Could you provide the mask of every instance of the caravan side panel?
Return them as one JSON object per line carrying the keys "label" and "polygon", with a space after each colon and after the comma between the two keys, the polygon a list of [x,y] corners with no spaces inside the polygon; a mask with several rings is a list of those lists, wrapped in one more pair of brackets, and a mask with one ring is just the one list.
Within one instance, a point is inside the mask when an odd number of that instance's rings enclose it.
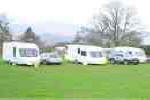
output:
{"label": "caravan side panel", "polygon": [[78,47],[75,45],[70,45],[66,46],[68,47],[65,55],[65,59],[71,61],[73,61],[77,59],[78,53]]}
{"label": "caravan side panel", "polygon": [[3,43],[3,60],[8,61],[11,59],[12,59],[13,55],[12,52],[12,48],[11,43]]}

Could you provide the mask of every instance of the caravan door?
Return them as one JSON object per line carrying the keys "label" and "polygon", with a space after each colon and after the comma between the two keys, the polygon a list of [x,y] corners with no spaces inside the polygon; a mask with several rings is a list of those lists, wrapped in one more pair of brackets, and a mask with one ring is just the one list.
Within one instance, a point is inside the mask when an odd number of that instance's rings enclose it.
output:
{"label": "caravan door", "polygon": [[87,61],[88,55],[87,51],[80,51],[80,56],[78,56],[78,58],[79,62],[85,65],[89,64],[88,63],[88,59]]}
{"label": "caravan door", "polygon": [[17,52],[17,48],[15,46],[11,48],[11,55],[9,57],[9,61],[8,59],[9,64],[16,65],[17,63],[18,53]]}

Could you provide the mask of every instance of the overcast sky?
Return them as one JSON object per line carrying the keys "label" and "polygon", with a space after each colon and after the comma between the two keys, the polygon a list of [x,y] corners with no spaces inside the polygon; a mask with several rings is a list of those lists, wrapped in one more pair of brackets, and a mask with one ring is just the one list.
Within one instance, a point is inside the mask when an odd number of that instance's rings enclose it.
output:
{"label": "overcast sky", "polygon": [[[82,24],[86,24],[92,16],[94,13],[98,12],[98,8],[99,8],[104,4],[115,0],[0,0],[0,13],[5,13],[11,19],[11,23],[15,25],[23,26],[26,25],[26,26],[30,25],[34,27],[34,30],[40,34],[47,33],[63,35],[74,35],[76,31],[76,26]],[[150,12],[149,14],[150,5],[149,0],[118,0],[123,2],[124,3],[137,8],[137,10],[139,17],[144,25],[145,25],[146,31],[150,31]],[[17,31],[23,31],[18,29]]]}

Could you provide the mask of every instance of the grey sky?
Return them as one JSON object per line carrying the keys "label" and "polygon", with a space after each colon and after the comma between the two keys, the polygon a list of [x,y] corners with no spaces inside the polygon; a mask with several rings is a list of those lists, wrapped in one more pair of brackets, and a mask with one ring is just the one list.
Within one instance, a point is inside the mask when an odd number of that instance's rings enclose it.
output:
{"label": "grey sky", "polygon": [[[0,0],[0,13],[4,13],[10,17],[12,25],[19,27],[14,29],[17,29],[15,30],[16,32],[20,31],[24,31],[24,28],[31,25],[37,33],[38,34],[42,34],[46,33],[59,35],[66,36],[74,35],[76,31],[76,26],[80,25],[81,24],[86,24],[92,16],[92,15],[96,13],[100,7],[104,4],[115,0]],[[150,8],[148,0],[118,0],[133,7],[137,8],[138,15],[142,22],[145,26],[145,31],[150,31],[150,14],[146,11]]]}

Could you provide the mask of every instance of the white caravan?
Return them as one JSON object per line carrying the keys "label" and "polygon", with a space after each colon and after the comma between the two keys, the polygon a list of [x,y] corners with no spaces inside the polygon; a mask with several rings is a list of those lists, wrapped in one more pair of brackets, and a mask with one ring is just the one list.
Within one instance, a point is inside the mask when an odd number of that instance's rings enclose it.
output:
{"label": "white caravan", "polygon": [[65,59],[73,62],[77,62],[81,63],[85,65],[90,64],[106,64],[107,62],[107,60],[103,52],[103,48],[95,46],[83,45],[67,45],[66,48]]}
{"label": "white caravan", "polygon": [[126,55],[130,55],[131,58],[133,56],[139,60],[139,63],[145,63],[147,58],[146,57],[145,51],[144,50],[140,48],[130,47],[114,47],[116,48],[112,48],[110,54],[110,58],[111,58],[116,54],[120,54],[121,53]]}
{"label": "white caravan", "polygon": [[8,62],[13,65],[17,64],[26,65],[35,65],[39,64],[40,60],[39,52],[39,48],[36,44],[32,43],[18,42],[7,42],[3,43],[3,60],[7,62]]}

